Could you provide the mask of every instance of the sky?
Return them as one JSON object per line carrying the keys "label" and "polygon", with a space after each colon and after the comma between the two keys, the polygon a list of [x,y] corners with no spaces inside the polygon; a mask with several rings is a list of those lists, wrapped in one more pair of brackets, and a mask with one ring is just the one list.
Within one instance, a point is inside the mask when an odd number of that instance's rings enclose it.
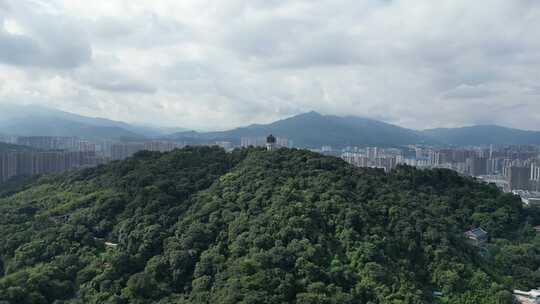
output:
{"label": "sky", "polygon": [[326,114],[365,116],[416,129],[497,123],[504,126],[540,130],[540,1],[534,0],[285,0],[116,0],[98,1],[76,0],[0,0],[0,103],[19,103],[46,106],[80,114],[155,125],[183,127],[204,130],[217,130],[255,123],[265,123],[311,110]]}

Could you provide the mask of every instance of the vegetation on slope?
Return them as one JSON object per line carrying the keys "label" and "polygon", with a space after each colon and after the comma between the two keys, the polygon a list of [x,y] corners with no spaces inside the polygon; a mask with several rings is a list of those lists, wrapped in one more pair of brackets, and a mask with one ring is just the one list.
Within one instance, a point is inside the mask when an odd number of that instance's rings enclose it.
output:
{"label": "vegetation on slope", "polygon": [[[35,183],[31,188],[0,198],[0,300],[11,303],[150,303],[434,303],[433,291],[442,291],[449,303],[512,303],[511,288],[535,288],[540,282],[540,239],[532,227],[540,222],[538,210],[523,208],[518,198],[446,170],[424,171],[402,166],[388,175],[379,170],[354,168],[337,159],[305,151],[284,149],[271,152],[253,149],[225,153],[221,148],[186,148],[165,154],[144,152],[124,161]],[[462,235],[465,230],[478,225],[487,230],[492,240],[484,251],[468,244]]]}

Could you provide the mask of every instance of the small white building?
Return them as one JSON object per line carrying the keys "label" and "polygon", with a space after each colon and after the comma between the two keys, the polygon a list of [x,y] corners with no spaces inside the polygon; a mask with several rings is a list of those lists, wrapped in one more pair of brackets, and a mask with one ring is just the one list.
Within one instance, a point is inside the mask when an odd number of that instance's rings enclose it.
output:
{"label": "small white building", "polygon": [[540,304],[540,290],[535,289],[528,292],[518,290],[514,290],[513,294],[515,299],[517,303],[524,304]]}
{"label": "small white building", "polygon": [[523,190],[513,190],[512,193],[519,196],[524,204],[528,206],[540,206],[540,192]]}
{"label": "small white building", "polygon": [[104,245],[109,248],[114,248],[118,247],[118,244],[116,243],[109,242],[105,242]]}

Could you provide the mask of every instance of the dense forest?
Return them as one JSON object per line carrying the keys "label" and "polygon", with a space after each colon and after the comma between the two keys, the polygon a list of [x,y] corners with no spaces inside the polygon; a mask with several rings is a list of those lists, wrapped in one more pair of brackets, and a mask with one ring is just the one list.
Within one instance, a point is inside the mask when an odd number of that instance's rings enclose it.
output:
{"label": "dense forest", "polygon": [[[512,303],[512,288],[527,289],[540,286],[540,239],[533,227],[540,223],[540,211],[523,207],[519,198],[447,170],[421,170],[403,166],[387,174],[380,170],[354,168],[339,159],[301,150],[283,149],[269,152],[259,149],[243,149],[228,153],[216,147],[190,147],[168,153],[142,152],[127,160],[58,176],[21,180],[0,186],[0,303],[288,303],[359,303],[368,304],[442,303],[493,304]],[[463,232],[479,226],[489,233],[489,242],[482,249],[468,243]]]}

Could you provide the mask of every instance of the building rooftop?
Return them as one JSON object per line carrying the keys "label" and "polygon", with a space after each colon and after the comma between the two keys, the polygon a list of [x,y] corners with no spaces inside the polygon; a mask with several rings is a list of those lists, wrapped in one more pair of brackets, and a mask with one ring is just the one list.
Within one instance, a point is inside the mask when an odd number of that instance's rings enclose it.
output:
{"label": "building rooftop", "polygon": [[529,291],[529,292],[518,290],[514,290],[514,294],[517,295],[525,296],[529,297],[533,299],[539,299],[540,297],[540,290],[532,289],[534,290]]}
{"label": "building rooftop", "polygon": [[479,239],[486,238],[488,234],[486,231],[481,228],[475,228],[465,232],[465,235],[471,238]]}
{"label": "building rooftop", "polygon": [[523,190],[513,190],[512,193],[519,196],[523,198],[540,198],[540,192]]}

